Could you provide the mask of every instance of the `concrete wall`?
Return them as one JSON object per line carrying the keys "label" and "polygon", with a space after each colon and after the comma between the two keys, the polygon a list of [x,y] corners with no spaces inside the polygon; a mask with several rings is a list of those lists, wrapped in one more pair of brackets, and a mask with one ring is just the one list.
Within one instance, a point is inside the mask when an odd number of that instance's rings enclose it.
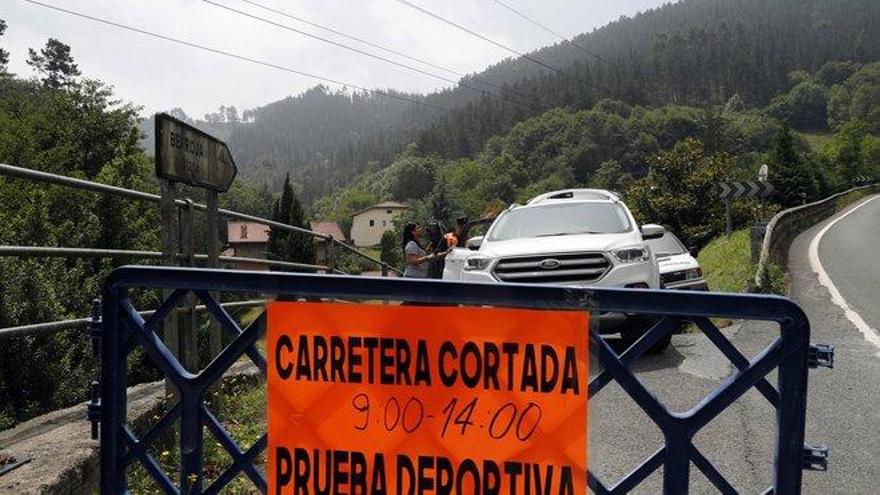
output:
{"label": "concrete wall", "polygon": [[[32,458],[29,462],[0,477],[0,494],[16,494],[29,495],[44,494],[75,495],[97,493],[99,477],[99,442],[90,438],[91,424],[85,418],[86,402],[72,407],[34,418],[11,429],[0,432],[0,451],[17,459]],[[142,425],[154,423],[153,417],[161,410],[165,396],[164,381],[132,386],[128,392],[128,423],[137,429]],[[232,366],[225,379],[236,377],[252,377],[260,373],[254,365],[243,363]]]}
{"label": "concrete wall", "polygon": [[760,287],[762,282],[762,274],[768,264],[772,263],[783,267],[787,266],[788,251],[792,241],[802,232],[832,215],[840,209],[864,196],[880,192],[880,184],[860,186],[813,203],[784,210],[775,215],[767,225],[763,241],[755,279],[756,286]]}

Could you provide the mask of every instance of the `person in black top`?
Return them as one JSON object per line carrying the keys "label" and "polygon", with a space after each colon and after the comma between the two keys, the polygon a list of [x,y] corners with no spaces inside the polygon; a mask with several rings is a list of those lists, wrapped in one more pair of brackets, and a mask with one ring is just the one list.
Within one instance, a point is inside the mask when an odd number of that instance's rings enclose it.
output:
{"label": "person in black top", "polygon": [[428,237],[427,252],[438,254],[439,257],[436,257],[430,262],[428,272],[428,278],[438,279],[442,278],[442,274],[445,267],[445,255],[447,248],[443,234],[444,228],[440,222],[436,222],[428,225]]}

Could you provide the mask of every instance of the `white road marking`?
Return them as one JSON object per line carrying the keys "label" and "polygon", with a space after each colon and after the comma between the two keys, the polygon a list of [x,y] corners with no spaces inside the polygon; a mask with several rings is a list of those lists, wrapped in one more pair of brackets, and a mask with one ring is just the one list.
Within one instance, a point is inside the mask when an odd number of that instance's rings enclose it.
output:
{"label": "white road marking", "polygon": [[[828,289],[832,302],[843,309],[845,315],[863,335],[866,341],[880,349],[880,334],[866,323],[856,311],[850,307],[828,275],[823,266],[818,253],[819,244],[827,231],[840,221],[867,204],[880,198],[879,195],[858,205],[848,212],[831,222],[819,231],[812,240],[809,247],[809,259],[812,270],[817,274],[819,283]],[[880,358],[880,352],[876,355]]]}

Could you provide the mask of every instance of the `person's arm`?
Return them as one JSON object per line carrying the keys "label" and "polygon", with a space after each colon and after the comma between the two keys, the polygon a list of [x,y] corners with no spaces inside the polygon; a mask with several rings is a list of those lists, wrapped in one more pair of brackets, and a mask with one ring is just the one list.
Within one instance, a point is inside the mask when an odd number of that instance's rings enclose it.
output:
{"label": "person's arm", "polygon": [[431,255],[419,256],[417,249],[410,249],[406,249],[407,263],[414,266],[418,266],[422,264],[431,260],[434,256],[433,254]]}

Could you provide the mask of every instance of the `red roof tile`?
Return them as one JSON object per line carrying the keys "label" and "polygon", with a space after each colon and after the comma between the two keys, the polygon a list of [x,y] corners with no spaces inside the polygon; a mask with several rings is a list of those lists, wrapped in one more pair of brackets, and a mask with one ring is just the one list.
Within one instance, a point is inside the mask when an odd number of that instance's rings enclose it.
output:
{"label": "red roof tile", "polygon": [[311,222],[310,225],[311,230],[327,235],[330,235],[338,240],[345,241],[346,239],[344,234],[338,224],[334,222]]}

